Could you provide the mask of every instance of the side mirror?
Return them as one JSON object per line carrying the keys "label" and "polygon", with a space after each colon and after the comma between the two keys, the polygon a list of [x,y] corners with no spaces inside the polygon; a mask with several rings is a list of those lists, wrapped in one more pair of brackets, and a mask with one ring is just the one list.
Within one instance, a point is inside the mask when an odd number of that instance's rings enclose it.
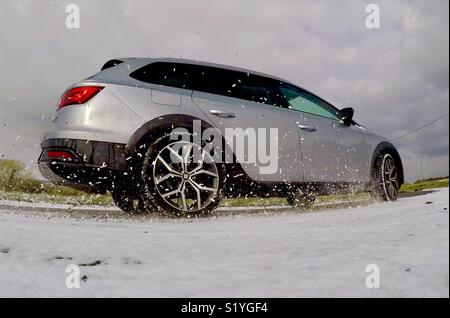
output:
{"label": "side mirror", "polygon": [[349,126],[353,123],[354,109],[349,107],[350,108],[345,108],[341,110],[340,111],[341,116],[341,120],[343,124]]}

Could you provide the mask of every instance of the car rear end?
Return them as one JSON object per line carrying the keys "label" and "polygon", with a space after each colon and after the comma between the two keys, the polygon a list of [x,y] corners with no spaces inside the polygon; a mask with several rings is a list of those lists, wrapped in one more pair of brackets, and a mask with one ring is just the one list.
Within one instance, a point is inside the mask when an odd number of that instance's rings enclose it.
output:
{"label": "car rear end", "polygon": [[118,98],[110,87],[117,85],[123,71],[119,70],[128,67],[117,62],[98,74],[104,75],[92,77],[71,86],[64,92],[59,100],[56,112],[49,131],[45,135],[41,144],[42,152],[38,161],[39,168],[44,177],[56,184],[67,185],[81,190],[98,192],[102,192],[111,188],[116,178],[126,173],[126,155],[125,146],[131,134],[144,123],[142,119]]}

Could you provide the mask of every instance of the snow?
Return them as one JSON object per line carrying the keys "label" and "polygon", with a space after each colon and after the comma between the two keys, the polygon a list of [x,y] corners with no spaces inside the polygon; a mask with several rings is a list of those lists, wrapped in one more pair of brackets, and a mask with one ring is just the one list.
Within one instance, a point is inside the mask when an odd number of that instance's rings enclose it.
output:
{"label": "snow", "polygon": [[[427,195],[401,199],[393,203],[379,203],[364,207],[306,213],[289,212],[267,215],[240,215],[192,220],[182,219],[109,219],[105,220],[64,218],[0,210],[0,297],[100,297],[315,297],[449,297],[449,238],[448,189],[442,189]],[[82,275],[86,276],[79,289],[67,289],[65,267],[71,263],[90,265],[80,267]],[[380,270],[380,289],[367,289],[365,282],[368,274],[365,270],[368,264],[377,264]]]}

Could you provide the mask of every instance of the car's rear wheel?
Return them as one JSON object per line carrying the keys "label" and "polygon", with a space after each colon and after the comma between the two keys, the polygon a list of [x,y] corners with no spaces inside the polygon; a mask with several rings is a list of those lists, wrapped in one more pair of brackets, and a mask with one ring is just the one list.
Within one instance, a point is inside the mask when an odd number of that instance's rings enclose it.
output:
{"label": "car's rear wheel", "polygon": [[222,196],[224,181],[224,171],[223,164],[215,162],[210,154],[202,146],[192,142],[171,140],[168,134],[151,145],[145,156],[142,171],[144,186],[142,196],[145,202],[153,203],[160,212],[170,212],[179,215],[204,215],[209,213],[217,207]]}
{"label": "car's rear wheel", "polygon": [[137,214],[148,213],[150,210],[143,200],[139,193],[133,192],[126,189],[114,189],[111,193],[114,203],[123,211],[129,214]]}
{"label": "car's rear wheel", "polygon": [[375,181],[375,191],[382,200],[387,201],[395,201],[398,197],[400,185],[399,178],[398,169],[397,164],[393,156],[389,153],[383,153],[377,157],[374,168],[375,170],[374,183]]}

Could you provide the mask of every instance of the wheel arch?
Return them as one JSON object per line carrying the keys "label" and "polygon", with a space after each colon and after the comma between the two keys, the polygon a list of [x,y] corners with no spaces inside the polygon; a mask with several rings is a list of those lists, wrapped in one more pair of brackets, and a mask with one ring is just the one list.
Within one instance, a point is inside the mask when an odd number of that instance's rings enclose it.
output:
{"label": "wheel arch", "polygon": [[376,160],[378,156],[384,153],[388,153],[392,155],[397,165],[398,172],[399,176],[399,180],[400,186],[404,183],[404,170],[402,161],[399,153],[393,144],[389,142],[385,141],[379,143],[375,149],[372,158],[371,166],[371,170],[372,176],[374,176],[376,171],[375,170],[375,166]]}
{"label": "wheel arch", "polygon": [[[165,134],[169,134],[173,129],[178,127],[187,129],[191,132],[193,125],[193,121],[196,120],[200,121],[202,133],[205,129],[209,128],[218,129],[210,123],[197,117],[185,114],[169,114],[151,120],[140,127],[135,132],[130,138],[125,148],[125,152],[127,160],[127,168],[135,167],[141,164],[146,150],[152,142],[154,142]],[[233,164],[227,165],[227,173],[243,173],[247,175],[240,164],[237,161],[234,153],[229,149],[232,152],[225,152],[233,154]],[[228,148],[228,146],[223,135],[221,134],[223,146]]]}
{"label": "wheel arch", "polygon": [[207,128],[213,128],[213,126],[207,122],[199,118],[190,115],[180,114],[169,114],[153,119],[139,127],[126,143],[125,151],[128,157],[136,155],[143,144],[147,142],[151,142],[156,140],[163,135],[171,132],[174,128],[179,127],[188,128],[186,129],[192,128],[192,124],[194,120],[199,120],[201,123],[201,127],[202,131]]}

